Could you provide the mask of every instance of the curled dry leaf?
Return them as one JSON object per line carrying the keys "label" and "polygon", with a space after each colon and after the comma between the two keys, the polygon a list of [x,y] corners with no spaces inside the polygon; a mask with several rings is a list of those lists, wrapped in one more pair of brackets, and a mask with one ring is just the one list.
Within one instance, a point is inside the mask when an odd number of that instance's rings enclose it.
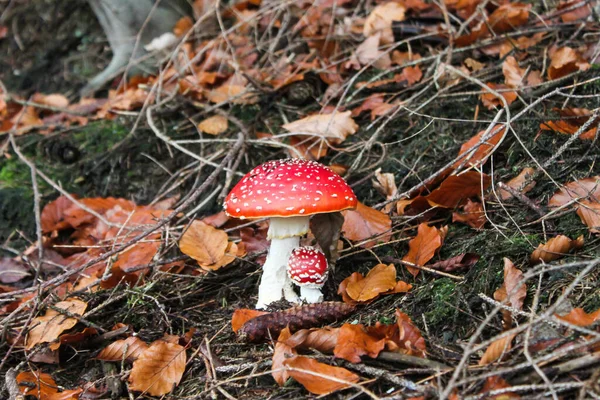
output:
{"label": "curled dry leaf", "polygon": [[590,66],[577,51],[569,47],[563,47],[550,52],[550,66],[548,69],[548,79],[552,80],[560,78],[574,72],[587,70]]}
{"label": "curled dry leaf", "polygon": [[[29,349],[40,343],[47,343],[56,340],[62,332],[73,327],[77,324],[78,320],[61,314],[53,309],[49,308],[43,316],[36,317],[32,321],[32,328],[27,335],[26,344],[26,348]],[[77,299],[72,298],[59,302],[54,305],[55,308],[63,310],[76,315],[83,315],[87,307],[87,303]]]}
{"label": "curled dry leaf", "polygon": [[386,44],[394,41],[392,29],[392,21],[403,21],[405,18],[405,14],[406,8],[402,5],[396,2],[386,2],[375,7],[367,17],[364,23],[363,30],[363,35],[367,38],[380,32],[382,43]]}
{"label": "curled dry leaf", "polygon": [[587,313],[581,308],[573,308],[568,314],[564,315],[554,315],[558,318],[562,320],[571,324],[584,327],[589,326],[595,323],[600,320],[600,309],[597,310],[591,313]]}
{"label": "curled dry leaf", "polygon": [[182,236],[179,242],[180,250],[185,254],[195,259],[200,266],[209,266],[218,263],[225,255],[228,245],[228,235],[223,231],[206,224],[200,220],[195,220]]}
{"label": "curled dry leaf", "polygon": [[[417,235],[409,243],[409,252],[404,256],[402,260],[416,265],[422,266],[432,259],[436,252],[442,245],[443,239],[439,229],[429,226],[425,223],[421,223],[418,227]],[[406,265],[406,269],[415,277],[417,276],[420,270],[417,268]]]}
{"label": "curled dry leaf", "polygon": [[464,253],[446,260],[439,261],[435,263],[428,266],[430,268],[439,270],[449,272],[455,271],[461,269],[466,269],[470,268],[477,263],[480,257],[479,255],[472,253]]}
{"label": "curled dry leaf", "polygon": [[358,381],[360,377],[344,368],[331,366],[303,356],[297,356],[284,361],[284,365],[288,368],[288,375],[304,386],[309,392],[319,395],[324,395],[348,388]]}
{"label": "curled dry leaf", "polygon": [[376,181],[373,181],[373,185],[381,194],[385,196],[388,200],[394,197],[397,193],[397,187],[395,183],[395,179],[394,174],[390,173],[382,173],[379,167],[375,172]]}
{"label": "curled dry leaf", "polygon": [[[471,166],[476,167],[482,165],[503,138],[506,132],[507,131],[500,126],[494,126],[490,132],[486,135],[487,130],[482,130],[462,145],[459,152],[459,156],[463,156],[451,168],[457,168],[461,165]],[[483,136],[488,136],[488,140],[482,141]]]}
{"label": "curled dry leaf", "polygon": [[281,331],[274,349],[272,360],[272,366],[271,368],[273,377],[279,386],[283,386],[289,377],[288,372],[284,365],[285,360],[297,356],[297,353],[293,346],[290,346],[286,341],[292,336],[289,329],[286,327]]}
{"label": "curled dry leaf", "polygon": [[579,202],[579,206],[577,210],[577,214],[580,218],[584,224],[588,226],[590,232],[595,233],[600,233],[600,203],[596,201],[583,200]]}
{"label": "curled dry leaf", "polygon": [[[517,310],[522,310],[523,303],[527,293],[527,288],[523,279],[523,273],[515,267],[511,260],[504,258],[504,282],[500,288],[494,292],[494,299],[500,302],[504,302],[508,299],[508,305]],[[509,329],[512,325],[512,318],[510,310],[502,310],[504,329]]]}
{"label": "curled dry leaf", "polygon": [[98,331],[94,328],[86,328],[80,332],[69,333],[60,335],[58,342],[53,343],[48,346],[50,350],[58,350],[62,344],[75,344],[80,343],[90,336],[94,336],[98,334]]}
{"label": "curled dry leaf", "polygon": [[[511,104],[518,98],[517,93],[508,86],[503,84],[489,83],[484,84],[490,89],[494,91],[500,95],[505,101],[507,106]],[[498,95],[489,91],[484,89],[480,97],[482,104],[490,110],[497,107],[504,107],[504,103]]]}
{"label": "curled dry leaf", "polygon": [[168,343],[162,340],[158,340],[153,343],[146,350],[142,352],[134,363],[129,378],[129,389],[135,391],[143,392],[153,396],[162,396],[172,391],[174,387],[178,385],[184,373],[187,358],[185,348],[178,344]]}
{"label": "curled dry leaf", "polygon": [[537,249],[531,254],[530,261],[531,264],[536,264],[542,262],[550,262],[566,255],[573,249],[578,249],[583,247],[584,241],[583,236],[581,236],[575,240],[573,240],[563,235],[558,235],[544,244],[539,244]]}
{"label": "curled dry leaf", "polygon": [[131,336],[126,339],[118,340],[110,344],[101,351],[96,357],[96,359],[107,361],[119,361],[124,360],[131,363],[138,359],[141,354],[149,347],[144,341],[135,336]]}
{"label": "curled dry leaf", "polygon": [[40,400],[77,400],[83,389],[79,389],[59,391],[56,383],[51,375],[37,371],[26,371],[18,374],[15,379],[21,394],[28,396],[31,396]]}
{"label": "curled dry leaf", "polygon": [[379,33],[368,37],[356,48],[354,55],[359,64],[357,67],[369,65],[375,68],[384,70],[390,68],[392,63],[389,53],[379,49],[381,34]]}
{"label": "curled dry leaf", "polygon": [[[540,123],[540,129],[547,131],[551,130],[552,131],[567,135],[574,135],[579,130],[581,126],[585,124],[593,114],[590,110],[583,108],[571,108],[559,109],[556,108],[552,109],[565,119],[555,120],[551,120]],[[584,140],[592,140],[596,137],[598,121],[596,123],[591,125],[588,130],[580,134],[579,139]]]}
{"label": "curled dry leaf", "polygon": [[215,115],[201,121],[198,125],[198,129],[203,132],[212,135],[216,135],[220,134],[224,132],[228,129],[228,120],[225,116],[219,115]]}
{"label": "curled dry leaf", "polygon": [[527,71],[527,68],[520,68],[516,59],[512,56],[508,56],[503,63],[502,68],[503,74],[505,78],[505,84],[510,87],[515,88],[519,88],[524,86],[525,82],[524,78]]}
{"label": "curled dry leaf", "polygon": [[488,393],[492,391],[504,389],[512,387],[505,380],[498,376],[493,376],[487,378],[481,391],[480,390],[480,394],[485,395],[484,399],[493,400],[511,400],[520,399],[519,395],[513,392],[504,392],[500,394],[490,396]]}
{"label": "curled dry leaf", "polygon": [[[531,177],[533,177],[536,171],[532,168],[528,167],[522,170],[517,176],[508,181],[505,185],[513,189],[517,192],[524,194],[528,192],[535,187],[535,181],[531,181]],[[513,197],[513,196],[508,190],[500,189],[496,192],[501,200],[505,201]]]}
{"label": "curled dry leaf", "polygon": [[452,221],[464,223],[475,229],[479,230],[483,228],[487,220],[484,209],[482,203],[471,201],[469,198],[463,208],[464,213],[453,212],[452,217]]}
{"label": "curled dry leaf", "polygon": [[233,312],[231,326],[232,324],[232,329],[236,334],[240,328],[248,321],[261,315],[268,314],[268,312],[251,309],[238,309]]}
{"label": "curled dry leaf", "polygon": [[[341,212],[344,216],[344,222],[342,226],[343,236],[352,241],[362,241],[377,236],[377,241],[387,241],[391,236],[391,218],[386,214],[358,202],[356,210],[348,210]],[[360,244],[364,247],[371,247],[377,243],[373,240],[366,243]]]}
{"label": "curled dry leaf", "polygon": [[426,199],[431,206],[435,206],[447,208],[455,208],[459,205],[466,199],[471,197],[480,196],[489,186],[491,182],[491,178],[487,174],[482,174],[476,171],[468,171],[462,174],[450,176],[443,181],[438,188],[432,191],[429,195],[425,196]]}
{"label": "curled dry leaf", "polygon": [[396,281],[396,270],[393,264],[386,265],[384,264],[379,264],[371,269],[368,274],[364,277],[359,272],[355,272],[339,284],[338,293],[342,295],[344,302],[352,304],[356,302],[368,302],[383,294],[402,293],[408,292],[413,286],[402,281]]}
{"label": "curled dry leaf", "polygon": [[253,104],[258,101],[258,97],[254,95],[249,91],[247,89],[248,81],[243,77],[238,75],[234,75],[217,88],[208,90],[202,94],[211,102],[215,103],[230,102],[237,104]]}
{"label": "curled dry leaf", "polygon": [[323,353],[332,354],[337,344],[339,332],[340,328],[325,327],[323,328],[303,329],[296,332],[288,339],[286,340],[286,344],[295,349],[314,349]]}
{"label": "curled dry leaf", "polygon": [[353,363],[357,363],[361,362],[361,356],[368,356],[375,359],[385,347],[385,338],[378,339],[368,334],[368,333],[362,325],[344,324],[339,330],[337,341],[334,351],[336,357],[344,359]]}
{"label": "curled dry leaf", "polygon": [[319,114],[306,117],[299,120],[282,125],[282,127],[291,133],[314,136],[325,139],[337,144],[342,142],[350,135],[354,134],[358,130],[358,126],[351,117],[351,111],[337,112],[333,114]]}
{"label": "curled dry leaf", "polygon": [[491,343],[480,360],[479,365],[481,366],[490,364],[498,360],[507,352],[512,348],[512,341],[517,334],[512,334],[498,339]]}
{"label": "curled dry leaf", "polygon": [[552,208],[560,207],[570,203],[574,203],[575,200],[592,200],[597,202],[600,197],[600,176],[594,176],[567,183],[550,198],[548,205]]}

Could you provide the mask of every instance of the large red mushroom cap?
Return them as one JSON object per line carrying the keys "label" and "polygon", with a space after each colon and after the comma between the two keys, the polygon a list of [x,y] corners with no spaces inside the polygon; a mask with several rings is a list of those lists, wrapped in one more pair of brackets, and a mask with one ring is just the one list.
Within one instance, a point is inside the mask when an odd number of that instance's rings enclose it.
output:
{"label": "large red mushroom cap", "polygon": [[288,262],[287,271],[289,278],[297,285],[301,287],[306,287],[321,288],[327,279],[328,273],[328,267],[327,260],[324,253],[312,247],[307,246],[305,247],[299,247],[293,250]]}
{"label": "large red mushroom cap", "polygon": [[300,159],[285,159],[267,162],[253,169],[233,188],[225,199],[224,208],[227,214],[234,217],[241,218],[284,217],[302,216],[339,211],[356,208],[357,204],[356,196],[345,180],[330,169],[316,162]]}

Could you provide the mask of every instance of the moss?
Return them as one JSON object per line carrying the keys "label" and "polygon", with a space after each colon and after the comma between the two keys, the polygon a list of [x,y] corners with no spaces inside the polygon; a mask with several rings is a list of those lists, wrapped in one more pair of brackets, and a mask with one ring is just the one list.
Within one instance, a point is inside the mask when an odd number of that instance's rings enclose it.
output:
{"label": "moss", "polygon": [[425,318],[428,324],[435,326],[438,326],[449,323],[455,316],[458,310],[452,305],[455,303],[457,287],[454,281],[448,278],[442,278],[435,281],[430,284],[428,290],[430,293],[430,301],[431,303],[429,311],[425,312]]}

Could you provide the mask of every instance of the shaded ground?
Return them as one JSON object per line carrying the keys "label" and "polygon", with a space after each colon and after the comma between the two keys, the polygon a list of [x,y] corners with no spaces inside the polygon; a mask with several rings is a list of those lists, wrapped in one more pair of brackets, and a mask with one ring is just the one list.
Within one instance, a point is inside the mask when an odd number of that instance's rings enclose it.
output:
{"label": "shaded ground", "polygon": [[[398,265],[399,278],[415,286],[407,296],[385,296],[354,313],[346,322],[376,323],[393,321],[397,307],[409,315],[426,338],[430,357],[454,366],[461,360],[463,347],[492,307],[479,294],[491,297],[503,280],[503,257],[508,257],[527,272],[530,253],[548,238],[560,234],[573,238],[583,235],[586,241],[584,248],[562,260],[566,262],[596,260],[600,243],[573,212],[539,221],[548,212],[547,201],[557,188],[556,184],[600,174],[598,141],[576,141],[564,151],[560,150],[569,137],[539,130],[539,125],[550,116],[552,107],[564,108],[565,96],[555,96],[530,110],[512,123],[517,138],[508,136],[485,169],[498,182],[506,182],[524,168],[544,165],[545,173],[537,176],[535,188],[526,195],[530,203],[513,199],[503,203],[488,201],[486,212],[489,222],[481,232],[453,222],[450,213],[439,212],[433,220],[450,228],[436,262],[470,251],[481,256],[476,265],[455,279],[422,273],[415,279]],[[250,259],[240,259],[224,271],[195,276],[155,271],[143,286],[81,294],[92,309],[106,302],[111,303],[88,319],[108,330],[117,323],[129,324],[147,342],[160,338],[165,333],[182,334],[192,327],[197,328],[191,347],[206,355],[203,343],[210,342],[210,351],[226,365],[243,365],[237,371],[220,374],[217,378],[231,395],[243,399],[275,398],[294,399],[306,397],[306,391],[295,382],[278,389],[268,372],[272,346],[239,344],[230,328],[231,315],[237,308],[252,307],[259,275],[258,265]],[[84,197],[123,197],[142,205],[162,198],[170,184],[181,179],[181,184],[167,194],[184,197],[205,180],[212,170],[198,169],[196,160],[169,147],[132,113],[109,121],[99,121],[43,135],[34,132],[17,138],[18,147],[37,167],[66,190]],[[370,184],[375,168],[392,173],[402,193],[439,170],[455,156],[462,143],[484,128],[497,113],[481,107],[473,82],[467,82],[449,92],[437,92],[430,77],[397,95],[416,98],[374,135],[383,120],[371,127],[368,114],[356,119],[360,132],[344,141],[345,152],[334,152],[320,161],[326,164],[337,163],[349,166],[359,160],[347,180],[363,203],[373,206],[385,200]],[[0,39],[0,79],[10,91],[26,96],[35,92],[63,92],[74,98],[78,88],[108,60],[109,53],[94,18],[81,1],[17,2],[4,18],[18,28],[19,36]],[[30,172],[10,150],[11,157],[0,160],[0,256],[13,256],[35,241],[35,221],[30,214],[34,206]],[[393,216],[393,240],[367,252],[346,242],[326,299],[338,300],[332,289],[355,270],[365,274],[381,257],[401,258],[408,251],[408,239],[415,235],[419,220],[413,217]],[[79,348],[66,348],[61,354],[61,370],[41,364],[37,367],[53,372],[58,384],[69,388],[85,382],[101,381],[111,373],[124,375],[120,368],[89,359],[102,347],[97,343]],[[282,106],[275,106],[272,95],[263,93],[258,105],[228,107],[231,114],[255,132],[276,130],[284,114],[288,121],[322,107],[315,101],[301,107],[291,107],[283,96],[276,99]],[[181,385],[174,390],[173,398],[209,397],[215,381],[211,381],[205,356],[191,357]],[[199,110],[183,98],[159,116],[171,139],[195,139],[197,130],[186,121]],[[538,288],[531,282],[529,300],[539,290],[539,308],[544,309],[552,305],[577,275],[578,268],[545,273]],[[597,65],[573,77],[576,82],[586,82],[570,89],[569,106],[592,109],[599,108],[600,84]],[[599,271],[585,276],[568,297],[571,304],[591,312],[600,308]],[[263,161],[286,157],[284,150],[249,142],[237,171],[246,172]],[[432,370],[369,359],[365,364],[416,381],[433,377]],[[511,106],[513,115],[555,86],[547,84]],[[210,155],[228,149],[218,141],[186,147],[195,153]],[[502,73],[498,62],[479,54],[489,65],[477,78],[485,81]],[[369,387],[382,396],[400,389],[382,378]],[[58,196],[49,184],[40,183],[42,206]],[[500,333],[501,314],[483,332],[482,337],[488,338]],[[213,214],[220,209],[220,200],[213,199],[196,217]],[[19,349],[7,359],[4,368],[17,366],[25,357]],[[354,88],[351,92],[356,104],[367,96]],[[435,99],[416,113],[410,112],[432,95]],[[321,355],[326,361],[351,368],[351,364]],[[516,370],[503,375],[508,381],[522,373]],[[587,380],[591,372],[584,369],[578,379]],[[116,378],[112,383],[123,390],[125,383]],[[234,140],[236,133],[232,128],[225,136]],[[205,192],[211,193],[220,182],[214,182]],[[471,365],[476,363],[481,354],[472,354]],[[332,398],[351,398],[347,391]],[[572,26],[564,35],[575,34],[577,28]],[[3,352],[10,347],[3,336]],[[561,156],[545,165],[557,152]],[[473,112],[480,105],[477,122]],[[509,359],[504,367],[518,362]],[[26,288],[32,280],[20,282]]]}

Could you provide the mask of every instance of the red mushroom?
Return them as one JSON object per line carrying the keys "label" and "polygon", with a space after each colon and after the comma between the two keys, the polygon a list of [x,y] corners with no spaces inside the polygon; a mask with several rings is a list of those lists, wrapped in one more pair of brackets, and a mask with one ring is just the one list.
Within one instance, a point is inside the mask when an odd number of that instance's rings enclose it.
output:
{"label": "red mushroom", "polygon": [[294,284],[300,287],[300,298],[308,303],[318,303],[323,301],[323,295],[320,291],[328,277],[328,267],[327,260],[324,253],[310,246],[300,247],[293,250],[288,261],[287,270],[288,276]]}
{"label": "red mushroom", "polygon": [[299,238],[308,232],[310,215],[333,212],[356,208],[357,201],[353,191],[341,177],[328,168],[316,162],[299,159],[284,159],[265,163],[253,169],[233,188],[225,199],[224,208],[228,215],[239,218],[270,218],[268,237],[271,241],[271,246],[263,268],[263,272],[259,289],[257,308],[263,308],[283,297],[288,301],[297,302],[298,298],[286,273],[286,265],[292,250],[299,246]]}

